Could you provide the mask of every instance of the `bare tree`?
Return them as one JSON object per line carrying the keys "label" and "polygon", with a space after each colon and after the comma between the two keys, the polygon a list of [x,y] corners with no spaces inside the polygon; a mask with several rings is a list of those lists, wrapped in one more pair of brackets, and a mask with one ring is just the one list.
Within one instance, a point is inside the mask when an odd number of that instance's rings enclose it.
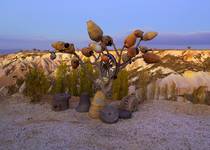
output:
{"label": "bare tree", "polygon": [[[92,57],[94,61],[88,62],[92,64],[99,74],[96,80],[86,68],[85,62],[80,56],[78,51],[75,51],[74,44],[70,43],[67,43],[59,41],[52,44],[52,47],[56,50],[51,53],[51,59],[56,59],[56,52],[68,53],[74,56],[71,61],[72,68],[75,69],[79,66],[83,67],[87,75],[97,89],[102,91],[105,94],[111,90],[112,85],[112,81],[116,79],[119,72],[128,65],[140,58],[143,58],[145,62],[150,63],[155,63],[160,61],[160,58],[156,55],[149,52],[152,50],[145,47],[140,47],[141,41],[148,41],[153,39],[159,34],[156,32],[149,32],[145,33],[140,30],[136,30],[126,37],[124,44],[121,49],[117,48],[114,41],[111,36],[103,35],[103,31],[97,24],[90,20],[91,21],[87,21],[87,28],[89,36],[93,43],[91,43],[86,47],[81,49],[81,53],[88,58]],[[115,56],[106,48],[111,46],[114,48]],[[141,51],[142,55],[137,56]],[[124,50],[127,53],[123,53]]]}

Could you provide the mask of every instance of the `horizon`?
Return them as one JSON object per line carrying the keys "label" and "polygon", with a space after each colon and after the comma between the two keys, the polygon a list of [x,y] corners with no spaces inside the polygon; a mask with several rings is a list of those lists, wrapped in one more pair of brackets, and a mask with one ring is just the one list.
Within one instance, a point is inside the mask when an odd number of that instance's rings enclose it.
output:
{"label": "horizon", "polygon": [[80,48],[86,45],[90,42],[86,28],[86,23],[89,19],[93,20],[103,29],[104,33],[112,36],[118,46],[122,44],[124,38],[134,29],[140,29],[144,31],[155,31],[159,32],[159,36],[152,42],[145,43],[143,45],[160,48],[180,47],[185,48],[189,46],[197,48],[210,48],[210,15],[208,11],[210,8],[210,1],[204,0],[202,2],[186,0],[187,1],[177,0],[170,1],[164,0],[153,1],[151,0],[144,1],[146,0],[121,1],[103,1],[99,3],[95,0],[89,1],[82,1],[80,0],[72,2],[67,0],[53,2],[48,0],[44,1],[39,0],[33,1],[22,0],[21,3],[17,0],[9,1],[4,0],[0,2],[0,16],[2,20],[0,27],[0,49],[31,49],[35,48],[40,49],[51,49],[50,43],[57,40],[75,43],[76,47]]}

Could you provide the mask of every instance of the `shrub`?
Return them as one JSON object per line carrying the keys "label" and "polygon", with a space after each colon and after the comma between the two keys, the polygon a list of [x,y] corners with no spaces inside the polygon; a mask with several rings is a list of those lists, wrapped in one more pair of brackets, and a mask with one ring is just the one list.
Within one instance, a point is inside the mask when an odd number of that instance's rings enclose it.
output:
{"label": "shrub", "polygon": [[52,91],[54,93],[63,93],[67,91],[67,85],[68,87],[67,82],[68,84],[67,79],[68,67],[65,63],[61,63],[60,67],[59,65],[56,71],[55,82],[55,84]]}
{"label": "shrub", "polygon": [[30,69],[28,73],[27,72],[25,80],[26,84],[26,88],[24,92],[25,95],[30,97],[31,98],[31,102],[36,102],[40,101],[41,97],[45,94],[46,94],[48,89],[49,89],[50,84],[47,78],[44,73],[44,71],[37,68],[32,68],[34,69]]}
{"label": "shrub", "polygon": [[139,74],[138,86],[141,90],[141,97],[143,100],[147,100],[147,86],[149,83],[151,79],[151,77],[148,70],[142,70]]}
{"label": "shrub", "polygon": [[93,67],[89,62],[88,64],[89,60],[84,60],[86,61],[85,68],[86,66],[86,72],[82,66],[81,68],[80,66],[79,71],[79,82],[80,86],[79,91],[80,94],[84,92],[88,92],[90,96],[93,96],[94,92],[93,88],[94,90],[93,82],[91,81],[86,73],[87,70],[88,73],[89,71],[92,76],[95,76]]}
{"label": "shrub", "polygon": [[73,69],[75,70],[71,70],[67,77],[68,91],[69,91],[71,95],[76,96],[80,95],[79,94],[78,88],[79,80],[79,73],[77,69]]}
{"label": "shrub", "polygon": [[113,81],[112,90],[112,99],[119,100],[128,95],[128,72],[125,70],[121,70],[118,75],[117,79]]}

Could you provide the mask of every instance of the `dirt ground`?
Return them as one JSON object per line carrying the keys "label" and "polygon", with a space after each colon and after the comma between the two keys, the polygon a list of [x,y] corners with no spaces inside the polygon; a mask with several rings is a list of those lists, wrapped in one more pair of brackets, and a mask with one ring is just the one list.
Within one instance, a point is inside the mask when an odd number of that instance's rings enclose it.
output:
{"label": "dirt ground", "polygon": [[65,149],[76,150],[86,150],[90,149],[105,150],[121,149],[130,150],[182,150],[210,150],[210,107],[203,105],[195,105],[181,102],[161,101],[148,101],[139,106],[139,111],[133,114],[132,119],[126,120],[120,120],[118,123],[110,125],[102,123],[100,120],[89,119],[88,114],[77,113],[73,108],[62,112],[55,112],[51,111],[50,105],[46,103],[38,104],[30,104],[27,99],[20,95],[15,95],[15,96],[4,98],[0,97],[0,150],[49,150]]}

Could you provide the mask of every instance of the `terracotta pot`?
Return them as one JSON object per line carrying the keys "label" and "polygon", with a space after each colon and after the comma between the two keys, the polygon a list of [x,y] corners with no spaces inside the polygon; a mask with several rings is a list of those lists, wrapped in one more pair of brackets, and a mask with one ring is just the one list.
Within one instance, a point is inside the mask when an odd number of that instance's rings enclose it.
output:
{"label": "terracotta pot", "polygon": [[86,92],[85,92],[81,94],[80,99],[79,105],[76,107],[76,111],[79,112],[89,112],[90,104],[90,98],[88,93]]}
{"label": "terracotta pot", "polygon": [[153,39],[159,34],[156,32],[148,32],[144,34],[143,39],[144,41],[148,41]]}
{"label": "terracotta pot", "polygon": [[136,48],[132,47],[130,48],[128,48],[127,53],[128,56],[131,57],[135,57],[136,56],[138,52],[137,53],[138,50]]}
{"label": "terracotta pot", "polygon": [[97,53],[102,53],[103,49],[101,45],[97,43],[93,43],[89,44],[89,47]]}
{"label": "terracotta pot", "polygon": [[64,50],[65,46],[64,48],[65,42],[59,41],[55,42],[50,45],[56,50],[61,51],[59,50]]}
{"label": "terracotta pot", "polygon": [[91,48],[87,47],[86,47],[82,49],[82,54],[87,57],[91,57],[93,54],[93,50]]}
{"label": "terracotta pot", "polygon": [[139,38],[143,38],[143,34],[144,32],[138,29],[139,30],[136,30],[133,32],[136,37]]}
{"label": "terracotta pot", "polygon": [[102,91],[97,91],[91,103],[91,105],[89,111],[89,116],[94,119],[98,119],[100,115],[100,110],[102,110],[105,105],[105,96]]}
{"label": "terracotta pot", "polygon": [[130,58],[127,53],[123,53],[125,54],[122,54],[122,61],[125,62],[129,62],[127,61],[131,60],[131,56]]}
{"label": "terracotta pot", "polygon": [[108,36],[103,36],[102,39],[102,43],[107,46],[112,46],[113,42],[113,41],[112,37]]}
{"label": "terracotta pot", "polygon": [[71,63],[73,69],[74,69],[78,68],[79,64],[79,60],[76,58],[72,58]]}
{"label": "terracotta pot", "polygon": [[101,41],[103,35],[103,31],[102,30],[96,23],[91,20],[90,20],[88,21],[87,22],[87,28],[90,39],[97,42]]}
{"label": "terracotta pot", "polygon": [[104,55],[102,56],[101,57],[101,61],[104,62],[109,62],[109,57],[105,55]]}
{"label": "terracotta pot", "polygon": [[71,54],[73,54],[75,52],[75,48],[73,43],[65,43],[64,46],[65,47],[64,52]]}
{"label": "terracotta pot", "polygon": [[131,33],[131,34],[127,36],[124,42],[124,46],[127,48],[133,47],[135,45],[137,37],[136,37],[134,33]]}
{"label": "terracotta pot", "polygon": [[147,54],[146,52],[143,56],[144,61],[149,64],[157,63],[161,62],[161,60],[159,56],[155,54],[147,52]]}

